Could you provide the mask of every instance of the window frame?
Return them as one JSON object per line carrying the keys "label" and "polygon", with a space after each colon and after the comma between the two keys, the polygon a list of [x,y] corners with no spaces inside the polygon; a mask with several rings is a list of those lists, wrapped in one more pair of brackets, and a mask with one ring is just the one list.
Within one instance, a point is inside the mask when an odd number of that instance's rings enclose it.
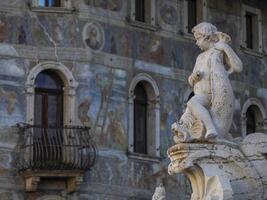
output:
{"label": "window frame", "polygon": [[[267,125],[266,120],[267,116],[266,111],[263,105],[259,99],[255,98],[248,98],[244,104],[243,104],[241,112],[241,129],[242,133],[241,133],[243,138],[247,136],[247,119],[246,115],[247,111],[250,106],[256,106],[260,112],[259,114],[261,115],[263,120],[261,129],[264,133],[265,132],[267,131]],[[256,129],[257,131],[257,127],[256,125]]]}
{"label": "window frame", "polygon": [[71,13],[75,10],[74,9],[72,5],[71,0],[60,0],[60,6],[58,7],[52,7],[40,6],[39,4],[39,0],[31,0],[31,4],[30,7],[31,11],[36,12],[40,12],[57,13]]}
{"label": "window frame", "polygon": [[[129,21],[130,25],[144,29],[151,30],[151,31],[155,31],[159,29],[159,26],[157,25],[156,14],[156,0],[149,0],[150,2],[150,15],[148,18],[151,20],[143,22],[136,20],[136,1],[134,0],[132,0],[130,6],[130,17]],[[146,19],[146,15],[145,18]]]}
{"label": "window frame", "polygon": [[[183,30],[181,31],[185,37],[186,38],[194,40],[193,34],[188,29],[188,17],[189,19],[188,12],[188,0],[183,0],[183,4],[181,14],[182,12],[183,20]],[[203,21],[206,21],[207,17],[207,0],[195,0],[200,2],[196,2],[196,24],[197,24]],[[200,5],[202,5],[201,7],[197,7]]]}
{"label": "window frame", "polygon": [[26,91],[26,122],[31,125],[34,125],[35,119],[34,121],[35,89],[35,80],[39,73],[43,71],[48,69],[53,71],[58,74],[61,78],[63,82],[64,85],[63,90],[63,126],[68,125],[76,125],[76,118],[75,109],[76,89],[78,85],[78,84],[75,80],[72,74],[68,69],[67,67],[60,63],[56,62],[49,61],[47,62],[39,63],[39,64],[32,68],[28,75],[27,80],[25,85]]}
{"label": "window frame", "polygon": [[[128,141],[128,157],[130,158],[150,161],[155,162],[159,162],[161,158],[160,157],[160,105],[159,90],[157,85],[150,75],[144,73],[140,73],[134,77],[130,85],[129,90],[128,108],[129,112],[128,125],[128,134],[129,132]],[[143,87],[146,89],[148,100],[147,110],[148,108],[147,117],[147,122],[151,122],[147,124],[147,139],[150,141],[147,141],[147,154],[139,153],[134,152],[134,101],[135,97],[134,92],[136,85],[141,82],[147,85]],[[149,90],[147,89],[149,86]],[[153,136],[152,138],[151,140],[151,136]]]}
{"label": "window frame", "polygon": [[[242,32],[241,49],[243,49],[245,53],[251,54],[257,56],[263,56],[263,44],[262,37],[263,39],[262,32],[262,14],[260,9],[243,4],[242,5],[241,18],[243,19],[241,20],[242,26]],[[251,15],[255,15],[256,19],[256,24],[252,25],[255,29],[255,25],[257,28],[257,38],[252,38],[252,43],[257,43],[257,46],[254,48],[248,48],[247,45],[246,41],[247,39],[247,35],[246,16],[248,12]]]}

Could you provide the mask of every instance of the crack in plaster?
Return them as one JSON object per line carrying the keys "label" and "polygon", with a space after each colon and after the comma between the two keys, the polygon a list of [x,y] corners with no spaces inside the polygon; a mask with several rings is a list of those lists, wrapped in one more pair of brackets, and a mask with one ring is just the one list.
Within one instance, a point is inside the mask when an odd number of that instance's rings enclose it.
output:
{"label": "crack in plaster", "polygon": [[50,42],[54,45],[55,51],[55,55],[57,62],[59,60],[58,57],[57,44],[52,37],[51,37],[46,28],[40,21],[38,17],[36,17],[38,23],[43,30],[45,35],[46,35]]}

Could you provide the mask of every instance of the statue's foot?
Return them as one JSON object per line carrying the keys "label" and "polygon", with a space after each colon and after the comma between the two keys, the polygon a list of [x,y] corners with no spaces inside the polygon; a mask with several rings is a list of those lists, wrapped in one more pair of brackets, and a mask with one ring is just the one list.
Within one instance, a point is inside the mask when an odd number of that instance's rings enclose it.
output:
{"label": "statue's foot", "polygon": [[216,131],[214,131],[210,130],[209,132],[208,130],[205,136],[205,139],[211,140],[209,139],[215,139],[218,135]]}

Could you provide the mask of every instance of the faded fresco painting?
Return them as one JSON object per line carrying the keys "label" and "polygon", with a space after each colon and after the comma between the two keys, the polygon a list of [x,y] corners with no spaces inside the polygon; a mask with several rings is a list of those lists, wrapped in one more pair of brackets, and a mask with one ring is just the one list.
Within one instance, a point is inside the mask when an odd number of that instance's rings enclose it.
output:
{"label": "faded fresco painting", "polygon": [[85,0],[85,2],[88,6],[89,5],[105,9],[112,11],[120,11],[122,8],[123,0]]}
{"label": "faded fresco painting", "polygon": [[109,68],[102,65],[84,65],[80,69],[82,71],[75,71],[77,77],[81,78],[81,83],[78,90],[80,98],[78,108],[78,118],[83,125],[90,126],[99,146],[120,149],[126,149],[127,144],[126,127],[126,113],[127,106],[126,99],[127,95],[126,80],[126,72],[122,70]]}
{"label": "faded fresco painting", "polygon": [[90,22],[86,24],[83,29],[83,40],[86,47],[88,47],[93,50],[100,50],[103,46],[105,41],[104,40],[105,38],[103,29],[100,24],[96,23],[95,23]]}

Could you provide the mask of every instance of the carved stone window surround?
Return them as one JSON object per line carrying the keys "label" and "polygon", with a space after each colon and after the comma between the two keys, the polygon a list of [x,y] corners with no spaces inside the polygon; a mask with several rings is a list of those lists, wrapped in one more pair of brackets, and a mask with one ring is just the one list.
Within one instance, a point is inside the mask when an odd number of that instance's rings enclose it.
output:
{"label": "carved stone window surround", "polygon": [[262,127],[264,130],[265,131],[267,130],[266,117],[266,112],[263,105],[260,101],[259,99],[253,98],[249,98],[244,104],[242,108],[241,115],[241,124],[242,136],[245,137],[246,137],[247,133],[246,123],[247,121],[246,114],[249,107],[253,105],[258,106],[256,107],[260,110],[261,118],[263,119],[262,124],[263,122]]}
{"label": "carved stone window surround", "polygon": [[153,31],[155,31],[159,29],[159,27],[156,22],[156,0],[148,0],[150,1],[149,12],[150,10],[149,22],[145,22],[137,21],[135,18],[135,0],[132,0],[130,6],[130,15],[129,24],[135,27],[136,27]]}
{"label": "carved stone window surround", "polygon": [[[261,10],[257,8],[256,8],[246,5],[243,4],[242,7],[241,14],[242,32],[241,49],[245,51],[244,52],[252,55],[259,56],[261,57],[262,53],[264,55],[262,40],[262,17]],[[257,36],[255,39],[255,35],[252,39],[253,39],[253,43],[257,43],[257,47],[252,49],[247,48],[246,37],[246,14],[249,13],[254,14],[257,19],[257,20],[254,25],[255,25],[257,30],[256,30],[252,30],[256,32],[257,31]]]}
{"label": "carved stone window surround", "polygon": [[29,124],[33,125],[34,121],[34,99],[35,83],[35,79],[40,72],[47,69],[50,69],[54,71],[60,76],[64,83],[64,89],[63,87],[64,97],[63,122],[64,125],[75,125],[75,99],[76,91],[75,91],[78,85],[78,84],[75,80],[72,74],[68,69],[68,68],[61,63],[56,62],[52,62],[48,61],[50,62],[43,62],[37,65],[33,68],[30,71],[28,75],[25,87],[26,87],[26,122]]}
{"label": "carved stone window surround", "polygon": [[[141,159],[145,157],[160,157],[160,106],[159,91],[158,87],[156,83],[150,75],[144,73],[140,73],[134,77],[130,85],[129,90],[128,106],[129,110],[129,114],[128,131],[129,135],[128,140],[128,151],[131,152],[127,155],[134,155],[135,158],[139,157]],[[134,98],[135,100],[134,92],[135,86],[140,82],[145,82],[145,86],[148,97],[148,111],[149,109],[148,118],[148,132],[147,132],[149,140],[147,145],[148,149],[148,154],[144,155],[134,153]]]}

